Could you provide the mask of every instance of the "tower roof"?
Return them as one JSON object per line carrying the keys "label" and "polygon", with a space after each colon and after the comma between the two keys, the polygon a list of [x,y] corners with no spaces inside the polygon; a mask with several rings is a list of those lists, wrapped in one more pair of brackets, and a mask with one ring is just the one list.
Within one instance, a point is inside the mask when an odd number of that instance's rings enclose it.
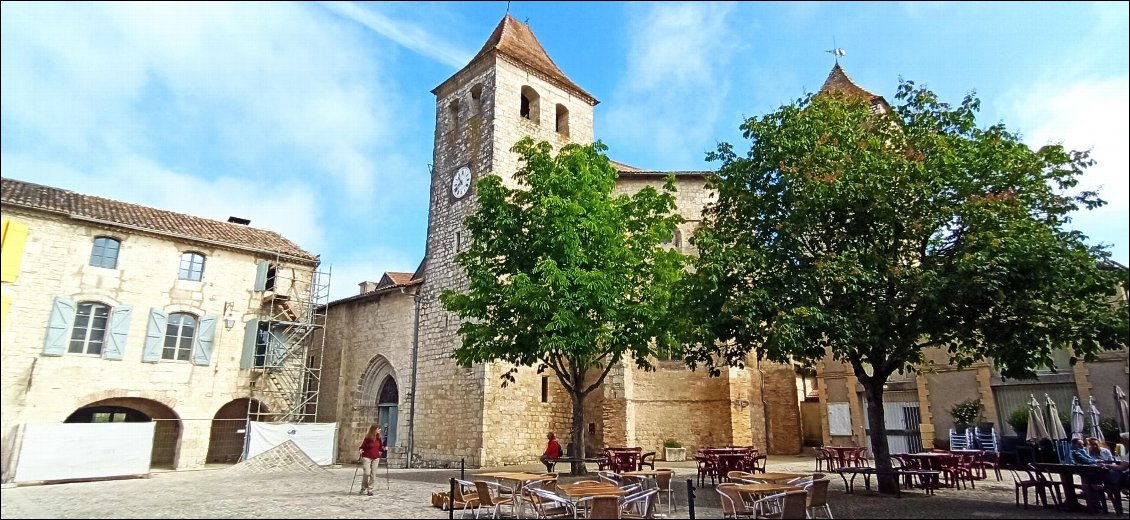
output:
{"label": "tower roof", "polygon": [[[585,99],[592,105],[599,103],[594,97],[572,81],[560,70],[546,52],[528,25],[521,23],[508,14],[506,14],[481,49],[464,68],[459,71],[462,72],[478,61],[496,52],[527,68],[544,79]],[[449,79],[432,91],[434,93],[451,79]],[[451,78],[459,76],[458,72]]]}
{"label": "tower roof", "polygon": [[881,103],[885,105],[886,101],[883,97],[870,92],[864,89],[851,80],[847,74],[837,62],[819,91],[824,92],[840,92],[850,97],[857,97],[862,98],[872,103]]}

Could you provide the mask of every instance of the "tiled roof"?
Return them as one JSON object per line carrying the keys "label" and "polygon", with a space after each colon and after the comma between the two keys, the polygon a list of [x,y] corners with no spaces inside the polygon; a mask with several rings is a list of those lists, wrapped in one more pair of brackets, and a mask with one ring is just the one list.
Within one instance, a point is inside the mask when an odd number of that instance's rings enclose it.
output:
{"label": "tiled roof", "polygon": [[317,262],[318,257],[302,249],[294,243],[275,232],[232,223],[224,222],[78,193],[72,191],[29,183],[5,177],[2,181],[0,198],[5,206],[9,205],[57,213],[81,220],[93,220],[115,225],[147,231],[153,233],[220,244],[235,249],[283,254],[299,261]]}
{"label": "tiled roof", "polygon": [[390,272],[386,272],[378,284],[375,290],[379,290],[391,287],[399,287],[409,285],[413,280],[413,273]]}
{"label": "tiled roof", "polygon": [[861,97],[872,102],[883,98],[860,87],[852,81],[838,63],[836,63],[825,82],[821,88],[821,92],[832,91],[841,92],[848,96]]}
{"label": "tiled roof", "polygon": [[[529,27],[506,14],[481,49],[463,70],[495,51],[531,69],[548,81],[581,96],[593,106],[599,102],[594,97],[572,81],[560,70],[546,52]],[[456,73],[452,79],[460,74]]]}
{"label": "tiled roof", "polygon": [[705,175],[711,173],[707,171],[655,171],[645,170],[622,163],[610,159],[610,164],[624,177],[629,178],[633,176],[664,176],[671,174],[677,176],[696,176]]}

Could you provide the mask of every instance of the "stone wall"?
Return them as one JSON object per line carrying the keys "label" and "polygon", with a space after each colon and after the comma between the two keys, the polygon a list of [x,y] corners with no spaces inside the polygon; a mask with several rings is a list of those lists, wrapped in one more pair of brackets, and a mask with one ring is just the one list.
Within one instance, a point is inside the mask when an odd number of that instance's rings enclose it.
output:
{"label": "stone wall", "polygon": [[[19,279],[4,286],[4,293],[13,300],[2,342],[2,424],[5,468],[10,457],[8,437],[19,423],[61,422],[78,409],[109,398],[131,399],[136,410],[156,402],[171,409],[183,426],[176,445],[175,468],[201,467],[207,455],[211,419],[223,405],[237,398],[249,397],[249,371],[239,369],[244,340],[244,322],[259,315],[259,294],[252,290],[258,262],[271,259],[228,248],[5,207],[3,216],[27,223],[29,231]],[[133,305],[123,360],[109,360],[86,354],[43,355],[47,321],[57,295],[77,302],[94,301],[110,306]],[[150,309],[218,317],[210,365],[198,366],[186,361],[163,360],[154,364],[141,362]],[[122,241],[116,270],[88,266],[94,237],[111,236]],[[207,256],[202,281],[177,280],[181,253],[190,250]],[[234,302],[232,313],[238,323],[229,331],[223,327],[224,302]]]}

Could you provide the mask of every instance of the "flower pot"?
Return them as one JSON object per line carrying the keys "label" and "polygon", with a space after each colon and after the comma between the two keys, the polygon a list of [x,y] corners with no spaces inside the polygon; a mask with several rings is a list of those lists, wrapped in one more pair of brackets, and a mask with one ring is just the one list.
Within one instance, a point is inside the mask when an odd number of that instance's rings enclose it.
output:
{"label": "flower pot", "polygon": [[665,454],[665,460],[670,462],[675,461],[686,461],[686,448],[664,448]]}

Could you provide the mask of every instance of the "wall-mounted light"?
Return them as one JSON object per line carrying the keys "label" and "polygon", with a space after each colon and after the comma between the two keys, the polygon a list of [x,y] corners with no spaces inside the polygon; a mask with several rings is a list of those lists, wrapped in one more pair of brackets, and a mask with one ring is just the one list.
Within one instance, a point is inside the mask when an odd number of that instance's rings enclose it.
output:
{"label": "wall-mounted light", "polygon": [[743,409],[749,406],[750,402],[746,399],[737,399],[732,401],[732,403],[742,409]]}
{"label": "wall-mounted light", "polygon": [[225,302],[223,314],[224,314],[223,322],[226,330],[230,330],[234,327],[236,323],[236,319],[232,313],[232,310],[234,306],[234,302]]}

